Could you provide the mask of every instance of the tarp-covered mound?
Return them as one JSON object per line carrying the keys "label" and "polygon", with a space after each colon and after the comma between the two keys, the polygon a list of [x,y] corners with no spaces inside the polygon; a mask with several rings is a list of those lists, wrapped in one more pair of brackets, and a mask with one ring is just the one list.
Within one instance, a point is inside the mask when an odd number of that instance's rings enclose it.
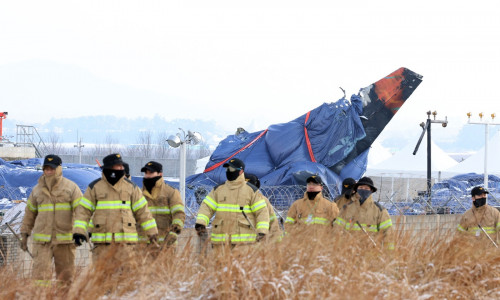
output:
{"label": "tarp-covered mound", "polygon": [[210,185],[220,184],[226,180],[224,163],[234,157],[243,160],[246,165],[245,172],[253,173],[259,177],[263,186],[304,185],[307,177],[313,174],[319,174],[328,186],[339,186],[342,179],[349,177],[357,179],[366,171],[367,157],[370,146],[390,120],[421,82],[421,76],[405,68],[401,68],[369,86],[360,90],[359,94],[351,96],[350,101],[343,98],[334,103],[326,103],[287,123],[271,125],[266,130],[250,133],[239,129],[237,134],[229,136],[220,143],[212,155],[203,173],[194,175],[187,179],[187,183]]}

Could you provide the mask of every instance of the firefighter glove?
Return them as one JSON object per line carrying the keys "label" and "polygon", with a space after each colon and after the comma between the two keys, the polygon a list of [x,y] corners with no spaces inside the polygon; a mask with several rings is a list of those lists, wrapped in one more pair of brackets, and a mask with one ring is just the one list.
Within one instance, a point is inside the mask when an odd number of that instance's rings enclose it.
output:
{"label": "firefighter glove", "polygon": [[206,233],[206,226],[201,224],[195,224],[195,229],[198,235],[200,236]]}
{"label": "firefighter glove", "polygon": [[256,241],[259,242],[263,239],[264,239],[265,235],[264,233],[258,233],[257,238],[256,236]]}
{"label": "firefighter glove", "polygon": [[75,241],[75,245],[77,246],[81,246],[85,240],[86,241],[87,241],[87,237],[85,235],[77,233],[74,233],[73,236],[73,240]]}
{"label": "firefighter glove", "polygon": [[171,231],[177,234],[180,234],[182,229],[178,224],[173,224],[170,231]]}
{"label": "firefighter glove", "polygon": [[157,236],[156,234],[152,234],[154,235],[149,236],[149,240],[151,244],[157,244]]}
{"label": "firefighter glove", "polygon": [[20,248],[24,251],[26,252],[28,250],[27,243],[28,238],[28,234],[24,233],[22,233],[21,236]]}

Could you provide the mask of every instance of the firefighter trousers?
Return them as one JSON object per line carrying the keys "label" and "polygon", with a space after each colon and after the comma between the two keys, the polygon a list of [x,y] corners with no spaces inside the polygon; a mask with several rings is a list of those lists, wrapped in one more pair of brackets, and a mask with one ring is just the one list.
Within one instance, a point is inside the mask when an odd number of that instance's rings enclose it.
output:
{"label": "firefighter trousers", "polygon": [[69,244],[33,243],[33,265],[32,278],[44,285],[49,285],[53,274],[52,261],[54,261],[57,280],[67,283],[72,281],[75,271],[75,251],[76,247],[73,243]]}

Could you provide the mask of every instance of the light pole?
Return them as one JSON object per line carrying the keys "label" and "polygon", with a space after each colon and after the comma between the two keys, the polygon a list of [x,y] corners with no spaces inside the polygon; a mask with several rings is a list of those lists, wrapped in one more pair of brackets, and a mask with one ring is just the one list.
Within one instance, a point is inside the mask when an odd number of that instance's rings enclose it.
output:
{"label": "light pole", "polygon": [[500,123],[494,123],[493,121],[496,116],[493,112],[491,115],[492,120],[490,122],[486,120],[483,121],[483,112],[479,113],[480,121],[478,122],[470,122],[471,112],[467,113],[468,119],[468,124],[480,125],[484,125],[485,127],[485,136],[484,157],[484,188],[487,189],[488,187],[488,174],[487,170],[488,152],[489,129],[490,124],[491,125],[500,125]]}
{"label": "light pole", "polygon": [[80,139],[78,139],[78,131],[77,133],[77,144],[73,146],[76,147],[77,147],[79,152],[79,164],[83,163],[82,162],[82,148],[86,146],[84,145],[82,145],[82,141],[80,137]]}
{"label": "light pole", "polygon": [[[416,155],[421,142],[425,134],[427,133],[427,194],[429,205],[431,198],[431,189],[432,185],[431,174],[431,126],[432,123],[438,123],[442,124],[442,127],[446,127],[448,123],[446,116],[444,120],[436,120],[437,111],[433,112],[429,111],[427,113],[428,118],[425,124],[423,121],[420,125],[422,127],[423,131],[416,146],[412,155]],[[431,119],[431,114],[433,115],[433,119]]]}
{"label": "light pole", "polygon": [[182,135],[178,132],[176,135],[172,135],[166,140],[169,145],[174,148],[180,147],[180,166],[179,183],[179,187],[181,195],[181,199],[185,205],[185,191],[186,169],[186,145],[196,145],[200,143],[202,139],[201,133],[196,132],[192,132],[188,130],[188,134],[181,128],[178,129],[182,132]]}

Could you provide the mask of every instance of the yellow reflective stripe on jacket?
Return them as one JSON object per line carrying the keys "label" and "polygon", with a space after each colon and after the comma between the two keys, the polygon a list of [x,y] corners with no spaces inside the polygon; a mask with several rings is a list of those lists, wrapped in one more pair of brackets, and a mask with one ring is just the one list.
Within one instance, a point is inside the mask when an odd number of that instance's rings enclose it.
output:
{"label": "yellow reflective stripe on jacket", "polygon": [[174,214],[179,211],[185,212],[184,211],[184,206],[179,204],[180,205],[174,205],[171,209],[171,213]]}
{"label": "yellow reflective stripe on jacket", "polygon": [[38,206],[38,211],[41,212],[50,211],[54,211],[54,207],[53,204],[42,204]]}
{"label": "yellow reflective stripe on jacket", "polygon": [[137,211],[146,205],[147,205],[147,199],[146,201],[145,197],[141,197],[138,201],[134,203],[132,208],[133,212],[135,212]]}
{"label": "yellow reflective stripe on jacket", "polygon": [[72,233],[64,233],[62,234],[56,234],[56,239],[59,241],[71,241],[72,239]]}
{"label": "yellow reflective stripe on jacket", "polygon": [[[488,234],[492,234],[496,232],[494,227],[482,227]],[[481,231],[481,230],[477,225],[476,227],[472,227],[468,228],[468,232],[475,234],[476,231]]]}
{"label": "yellow reflective stripe on jacket", "polygon": [[149,209],[152,214],[170,214],[171,212],[169,207],[167,206],[150,206]]}
{"label": "yellow reflective stripe on jacket", "polygon": [[82,198],[82,197],[75,199],[72,203],[72,207],[75,208],[79,205],[79,203]]}
{"label": "yellow reflective stripe on jacket", "polygon": [[92,212],[93,212],[97,209],[96,208],[89,200],[84,197],[82,197],[79,202],[79,205],[81,205],[86,208]]}
{"label": "yellow reflective stripe on jacket", "polygon": [[34,284],[37,286],[42,287],[50,287],[51,285],[51,280],[34,280]]}
{"label": "yellow reflective stripe on jacket", "polygon": [[273,221],[276,219],[276,215],[274,214],[269,216],[271,217],[269,218],[271,223]]}
{"label": "yellow reflective stripe on jacket", "polygon": [[457,226],[457,230],[461,232],[466,232],[466,231],[460,224]]}
{"label": "yellow reflective stripe on jacket", "polygon": [[392,226],[392,219],[389,219],[379,224],[378,228],[379,230],[383,230]]}
{"label": "yellow reflective stripe on jacket", "polygon": [[98,201],[97,203],[96,210],[118,209],[130,209],[130,201],[126,201],[117,200],[113,201]]}
{"label": "yellow reflective stripe on jacket", "polygon": [[[138,234],[136,233],[114,233],[114,240],[117,242],[137,242],[138,240]],[[93,242],[100,242],[111,243],[113,240],[113,233],[92,233],[92,238],[91,238]]]}
{"label": "yellow reflective stripe on jacket", "polygon": [[184,224],[182,220],[178,219],[173,219],[172,222],[172,224],[176,224],[180,226],[181,228],[184,227]]}
{"label": "yellow reflective stripe on jacket", "polygon": [[269,229],[269,222],[258,222],[256,228],[257,229],[259,229],[264,228]]}
{"label": "yellow reflective stripe on jacket", "polygon": [[34,233],[33,236],[33,240],[36,241],[45,242],[49,242],[51,239],[51,235],[49,234]]}
{"label": "yellow reflective stripe on jacket", "polygon": [[152,228],[156,227],[156,222],[154,218],[153,219],[146,221],[141,224],[142,229],[145,231],[146,231]]}
{"label": "yellow reflective stripe on jacket", "polygon": [[56,203],[55,206],[55,210],[57,211],[61,211],[72,210],[71,204],[69,203]]}
{"label": "yellow reflective stripe on jacket", "polygon": [[36,206],[33,206],[33,205],[29,199],[27,202],[27,205],[30,211],[31,210],[33,212],[37,212],[38,210]]}
{"label": "yellow reflective stripe on jacket", "polygon": [[263,200],[258,201],[255,203],[250,207],[252,212],[256,212],[261,209],[266,207],[267,205],[266,206],[266,202],[263,198]]}
{"label": "yellow reflective stripe on jacket", "polygon": [[198,213],[197,217],[197,221],[195,222],[199,223],[198,221],[200,220],[205,222],[206,226],[207,225],[209,224],[209,220],[208,216],[204,215],[205,214]]}
{"label": "yellow reflective stripe on jacket", "polygon": [[289,223],[294,224],[295,223],[295,219],[291,218],[292,217],[287,217],[285,221],[285,223]]}
{"label": "yellow reflective stripe on jacket", "polygon": [[74,223],[74,227],[82,228],[85,232],[87,229],[87,222],[86,222],[82,220],[75,220]]}
{"label": "yellow reflective stripe on jacket", "polygon": [[236,204],[225,204],[223,205],[219,204],[216,210],[217,211],[230,212],[234,212],[239,213],[243,210],[246,213],[252,213],[252,211],[248,205],[242,207],[243,209],[238,205]]}
{"label": "yellow reflective stripe on jacket", "polygon": [[91,219],[88,224],[89,229],[90,228],[94,228],[93,220]]}
{"label": "yellow reflective stripe on jacket", "polygon": [[[230,235],[231,239],[231,243],[254,242],[256,241],[256,234],[232,234]],[[212,233],[211,236],[211,241],[215,243],[221,242],[225,242],[228,238],[228,234],[221,233],[223,234],[218,234]]]}
{"label": "yellow reflective stripe on jacket", "polygon": [[499,231],[500,231],[500,222],[496,224],[496,230]]}
{"label": "yellow reflective stripe on jacket", "polygon": [[346,221],[343,219],[339,217],[337,217],[335,221],[336,224],[342,227],[345,227]]}
{"label": "yellow reflective stripe on jacket", "polygon": [[[307,218],[304,222],[309,225],[309,224],[313,224],[328,225],[328,220],[325,218],[314,217],[310,222]],[[303,217],[302,219],[304,219]]]}
{"label": "yellow reflective stripe on jacket", "polygon": [[217,210],[218,205],[217,202],[214,201],[211,197],[207,196],[206,196],[203,201],[203,202],[211,208],[213,209],[211,210]]}

